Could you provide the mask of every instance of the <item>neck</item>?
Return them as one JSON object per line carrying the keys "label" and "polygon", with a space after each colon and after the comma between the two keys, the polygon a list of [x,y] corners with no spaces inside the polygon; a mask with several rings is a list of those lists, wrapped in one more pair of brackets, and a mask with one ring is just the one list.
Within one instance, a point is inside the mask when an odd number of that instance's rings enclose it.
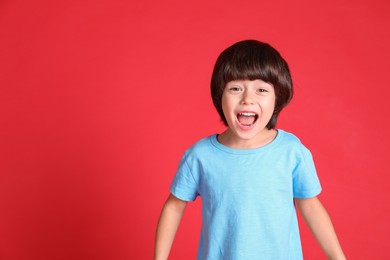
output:
{"label": "neck", "polygon": [[245,149],[258,148],[266,145],[274,140],[278,132],[274,129],[265,129],[259,133],[255,136],[250,138],[242,138],[238,136],[234,133],[228,128],[227,130],[218,136],[218,141],[222,144],[231,148],[238,149]]}

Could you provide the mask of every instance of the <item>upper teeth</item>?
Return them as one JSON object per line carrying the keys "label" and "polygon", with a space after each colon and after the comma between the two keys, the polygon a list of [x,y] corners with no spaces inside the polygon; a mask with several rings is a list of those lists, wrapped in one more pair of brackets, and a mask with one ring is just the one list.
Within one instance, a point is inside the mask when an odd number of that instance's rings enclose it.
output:
{"label": "upper teeth", "polygon": [[243,113],[239,113],[239,115],[244,116],[256,116],[256,114],[255,113],[245,112],[241,112]]}

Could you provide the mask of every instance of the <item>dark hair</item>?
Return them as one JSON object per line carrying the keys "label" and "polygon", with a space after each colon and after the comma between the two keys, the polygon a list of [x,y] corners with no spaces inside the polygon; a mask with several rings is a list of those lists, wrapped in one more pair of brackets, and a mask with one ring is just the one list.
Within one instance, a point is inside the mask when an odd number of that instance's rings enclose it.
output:
{"label": "dark hair", "polygon": [[293,89],[291,76],[287,62],[281,56],[278,51],[268,44],[255,40],[244,40],[236,43],[224,50],[217,59],[212,75],[211,82],[211,92],[213,103],[226,127],[227,122],[222,110],[222,94],[227,83],[234,80],[253,80],[260,79],[268,83],[273,85],[276,97],[274,113],[266,126],[269,130],[275,127],[279,113],[289,102],[293,95]]}

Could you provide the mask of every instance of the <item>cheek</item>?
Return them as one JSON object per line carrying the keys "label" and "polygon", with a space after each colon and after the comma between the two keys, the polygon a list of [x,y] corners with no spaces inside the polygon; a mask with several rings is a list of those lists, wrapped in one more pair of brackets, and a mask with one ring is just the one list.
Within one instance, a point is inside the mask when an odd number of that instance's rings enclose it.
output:
{"label": "cheek", "polygon": [[268,101],[263,103],[262,106],[262,110],[265,117],[267,117],[271,118],[274,113],[275,107],[275,102],[274,100],[270,100]]}
{"label": "cheek", "polygon": [[268,98],[270,99],[263,100],[262,106],[267,110],[271,110],[273,111],[275,107],[275,105],[276,103],[274,98]]}
{"label": "cheek", "polygon": [[272,111],[272,114],[274,112],[276,103],[275,99],[271,101],[270,107]]}
{"label": "cheek", "polygon": [[276,98],[274,95],[273,99],[272,97],[269,102],[270,104],[271,109],[274,111],[276,104]]}
{"label": "cheek", "polygon": [[234,111],[234,107],[232,103],[227,100],[222,100],[222,110],[225,118],[228,124],[229,125],[233,123],[235,118]]}
{"label": "cheek", "polygon": [[225,114],[229,112],[231,108],[230,108],[231,106],[228,99],[223,97],[221,102],[222,108],[222,109]]}
{"label": "cheek", "polygon": [[229,104],[225,103],[222,103],[222,110],[224,115],[227,120],[229,120],[229,117],[231,117],[231,110]]}

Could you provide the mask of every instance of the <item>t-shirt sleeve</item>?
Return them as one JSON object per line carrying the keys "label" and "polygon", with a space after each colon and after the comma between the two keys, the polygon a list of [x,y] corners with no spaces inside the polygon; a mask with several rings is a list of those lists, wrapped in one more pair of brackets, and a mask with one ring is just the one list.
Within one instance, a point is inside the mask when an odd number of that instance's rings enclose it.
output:
{"label": "t-shirt sleeve", "polygon": [[198,195],[198,182],[192,173],[188,162],[188,158],[184,155],[179,164],[178,169],[169,189],[173,195],[178,198],[185,201],[194,201]]}
{"label": "t-shirt sleeve", "polygon": [[306,147],[302,147],[299,153],[298,161],[297,165],[294,170],[293,175],[293,192],[294,198],[309,198],[317,196],[322,190],[317,174],[312,155]]}

